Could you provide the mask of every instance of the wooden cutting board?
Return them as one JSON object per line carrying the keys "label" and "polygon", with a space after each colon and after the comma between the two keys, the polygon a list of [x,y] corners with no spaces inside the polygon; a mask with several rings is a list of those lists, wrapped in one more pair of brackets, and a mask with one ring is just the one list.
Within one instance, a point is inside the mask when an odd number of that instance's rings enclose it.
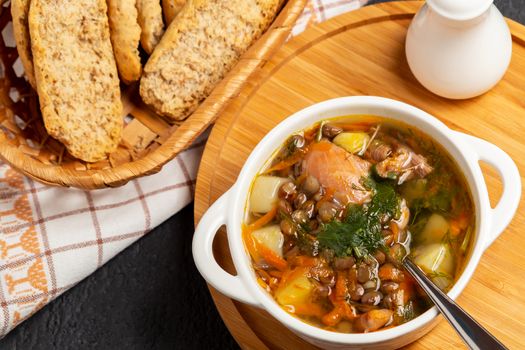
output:
{"label": "wooden cutting board", "polygon": [[[436,116],[450,127],[485,139],[501,147],[516,161],[521,173],[525,175],[525,74],[525,27],[508,20],[513,36],[513,53],[511,65],[503,80],[492,90],[481,97],[460,101],[447,100],[434,95],[423,88],[412,75],[405,59],[404,44],[407,27],[422,2],[395,2],[371,6],[343,15],[312,28],[287,44],[258,73],[222,115],[213,130],[206,147],[198,175],[195,204],[195,217],[196,223],[209,206],[233,184],[245,160],[258,141],[281,120],[296,111],[319,101],[347,95],[378,95],[400,100],[416,106]],[[485,253],[472,279],[458,300],[460,304],[510,348],[522,348],[525,343],[525,238],[524,230],[525,215],[521,207],[509,227]],[[313,349],[265,312],[234,301],[211,289],[211,293],[222,318],[237,341],[245,349]],[[433,331],[407,348],[414,349],[440,349],[465,347],[447,322],[442,321]],[[230,272],[234,272],[225,236],[223,232],[217,236],[215,244],[217,260]],[[501,194],[501,184],[496,172],[487,166],[483,168],[493,205]]]}

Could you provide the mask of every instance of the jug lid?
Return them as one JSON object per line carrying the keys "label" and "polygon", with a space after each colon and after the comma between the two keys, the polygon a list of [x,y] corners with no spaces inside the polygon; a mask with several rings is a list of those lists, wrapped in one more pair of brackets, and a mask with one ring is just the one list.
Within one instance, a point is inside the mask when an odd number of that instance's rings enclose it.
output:
{"label": "jug lid", "polygon": [[427,0],[428,6],[433,10],[444,17],[454,20],[468,20],[479,16],[487,10],[493,2],[493,0]]}

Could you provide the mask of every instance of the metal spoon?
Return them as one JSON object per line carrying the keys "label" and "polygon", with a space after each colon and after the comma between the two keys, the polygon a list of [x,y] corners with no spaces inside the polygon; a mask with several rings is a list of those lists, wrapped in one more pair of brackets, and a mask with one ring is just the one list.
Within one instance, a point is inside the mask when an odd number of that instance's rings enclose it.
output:
{"label": "metal spoon", "polygon": [[443,315],[449,322],[469,347],[471,349],[489,350],[508,349],[477,322],[434,284],[424,273],[421,269],[408,258],[404,258],[403,264],[406,269],[414,278],[425,291]]}

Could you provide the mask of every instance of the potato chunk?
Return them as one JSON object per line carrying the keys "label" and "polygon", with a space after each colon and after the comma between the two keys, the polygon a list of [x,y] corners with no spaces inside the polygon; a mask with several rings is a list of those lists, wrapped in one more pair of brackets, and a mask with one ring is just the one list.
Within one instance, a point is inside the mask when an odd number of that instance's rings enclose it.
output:
{"label": "potato chunk", "polygon": [[452,254],[450,246],[448,244],[434,243],[417,248],[415,252],[415,257],[414,261],[425,273],[429,274],[430,278],[442,289],[445,289],[452,283],[454,274],[455,266],[454,258]]}
{"label": "potato chunk", "polygon": [[432,214],[429,218],[426,224],[421,233],[421,236],[424,242],[429,244],[432,243],[438,243],[442,241],[444,236],[448,233],[450,227],[448,222],[442,215],[436,214]]}
{"label": "potato chunk", "polygon": [[274,253],[281,258],[284,256],[282,250],[284,241],[284,237],[280,229],[279,225],[270,225],[254,231],[252,234],[259,244],[263,245]]}
{"label": "potato chunk", "polygon": [[359,154],[363,153],[371,137],[367,134],[362,132],[343,132],[335,137],[333,140],[333,143],[343,148],[347,151],[353,154]]}
{"label": "potato chunk", "polygon": [[306,270],[303,268],[297,268],[291,272],[275,292],[275,298],[280,305],[287,306],[299,306],[309,302],[314,285],[308,278],[306,275]]}
{"label": "potato chunk", "polygon": [[261,175],[256,178],[253,185],[250,198],[250,211],[257,213],[266,213],[270,211],[276,203],[278,199],[278,193],[281,186],[285,183],[290,181],[290,179],[273,176]]}

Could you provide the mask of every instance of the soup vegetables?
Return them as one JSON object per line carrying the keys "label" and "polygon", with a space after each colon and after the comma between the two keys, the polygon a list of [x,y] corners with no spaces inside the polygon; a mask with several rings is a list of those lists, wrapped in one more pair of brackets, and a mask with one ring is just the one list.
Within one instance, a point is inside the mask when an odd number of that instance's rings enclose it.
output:
{"label": "soup vegetables", "polygon": [[472,220],[471,202],[463,181],[445,154],[422,135],[417,135],[402,126],[380,123],[376,119],[357,122],[337,121],[324,122],[289,138],[265,170],[254,179],[248,203],[246,223],[243,228],[243,237],[261,286],[268,291],[285,310],[311,324],[339,332],[367,332],[404,323],[428,308],[426,298],[417,291],[412,280],[399,262],[410,253],[418,265],[444,289],[450,286],[461,267],[461,262],[469,245]]}

